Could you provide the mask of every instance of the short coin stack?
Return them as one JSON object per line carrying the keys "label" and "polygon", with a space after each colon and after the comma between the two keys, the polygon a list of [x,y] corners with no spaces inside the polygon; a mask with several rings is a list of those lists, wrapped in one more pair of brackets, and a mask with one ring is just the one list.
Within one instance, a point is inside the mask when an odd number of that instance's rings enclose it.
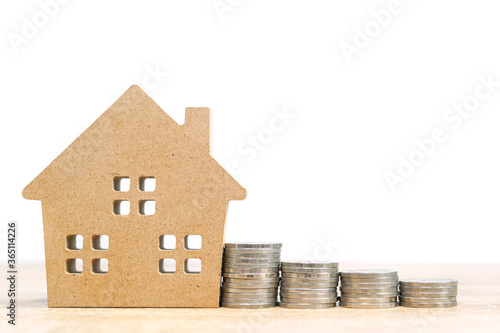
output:
{"label": "short coin stack", "polygon": [[457,306],[457,303],[456,299],[458,291],[458,281],[449,279],[406,279],[400,281],[400,306],[423,308],[444,308]]}
{"label": "short coin stack", "polygon": [[398,286],[398,273],[394,270],[376,270],[352,270],[340,272],[341,281],[341,285],[340,289],[341,293],[340,306],[349,308],[368,309],[377,309],[392,308],[397,306]]}
{"label": "short coin stack", "polygon": [[338,263],[306,262],[281,262],[281,269],[282,274],[279,305],[286,308],[301,309],[313,309],[330,308],[335,307],[337,300],[338,272]]}
{"label": "short coin stack", "polygon": [[272,307],[276,306],[279,281],[279,276],[280,256],[282,244],[278,243],[226,243],[224,249],[222,274],[223,278],[221,293],[221,307],[255,309]]}

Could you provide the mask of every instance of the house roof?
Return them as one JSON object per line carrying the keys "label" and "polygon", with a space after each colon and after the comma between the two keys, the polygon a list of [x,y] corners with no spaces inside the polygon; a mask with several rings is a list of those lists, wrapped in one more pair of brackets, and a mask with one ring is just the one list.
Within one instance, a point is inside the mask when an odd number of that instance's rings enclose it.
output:
{"label": "house roof", "polygon": [[[79,175],[73,170],[78,169],[82,171],[106,167],[115,162],[118,170],[123,164],[139,163],[136,158],[139,151],[153,168],[164,168],[168,156],[166,151],[173,156],[178,156],[189,162],[182,165],[192,165],[191,172],[201,172],[194,166],[204,163],[203,169],[214,175],[221,190],[229,200],[240,200],[246,198],[246,190],[240,185],[210,156],[208,145],[198,147],[196,142],[201,141],[199,137],[195,138],[196,133],[185,129],[189,127],[185,124],[181,126],[169,116],[138,86],[134,85],[130,88],[84,132],[71,144],[23,190],[23,196],[28,199],[41,200],[48,198],[56,192],[53,187],[60,186],[62,177],[66,182]],[[207,121],[209,116],[207,108],[203,108]],[[82,169],[81,165],[86,165],[86,169]]]}

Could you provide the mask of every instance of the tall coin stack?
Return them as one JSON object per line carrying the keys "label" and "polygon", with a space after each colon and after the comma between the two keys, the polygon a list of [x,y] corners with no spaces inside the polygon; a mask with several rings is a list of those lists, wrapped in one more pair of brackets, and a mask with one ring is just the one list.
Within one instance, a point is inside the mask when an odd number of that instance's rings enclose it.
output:
{"label": "tall coin stack", "polygon": [[398,273],[394,270],[351,270],[340,272],[341,281],[341,285],[340,289],[341,293],[340,306],[349,308],[368,309],[375,309],[392,308],[397,306],[398,286]]}
{"label": "tall coin stack", "polygon": [[281,262],[281,273],[282,275],[280,293],[280,301],[279,306],[287,308],[300,309],[313,309],[330,308],[335,307],[337,300],[338,272],[338,263],[302,262]]}
{"label": "tall coin stack", "polygon": [[423,308],[444,308],[457,306],[457,302],[456,298],[458,293],[458,281],[449,279],[408,279],[400,281],[400,306]]}
{"label": "tall coin stack", "polygon": [[222,273],[223,279],[221,291],[221,306],[231,308],[240,308],[253,309],[273,307],[276,306],[279,281],[279,276],[280,256],[282,243],[226,243],[224,248]]}

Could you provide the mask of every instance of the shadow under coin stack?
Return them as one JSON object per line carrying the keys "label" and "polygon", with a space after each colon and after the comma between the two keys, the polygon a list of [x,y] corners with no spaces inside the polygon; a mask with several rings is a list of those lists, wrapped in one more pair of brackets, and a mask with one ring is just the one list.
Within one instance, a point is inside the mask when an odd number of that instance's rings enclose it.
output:
{"label": "shadow under coin stack", "polygon": [[279,281],[279,276],[280,256],[282,243],[226,243],[224,249],[222,274],[223,278],[221,293],[221,306],[231,308],[240,308],[250,309],[267,308],[276,306]]}
{"label": "shadow under coin stack", "polygon": [[280,301],[279,306],[286,308],[301,309],[314,309],[331,308],[336,306],[337,298],[338,274],[338,263],[304,262],[281,262],[281,271],[282,275],[280,293]]}
{"label": "shadow under coin stack", "polygon": [[341,285],[340,289],[341,293],[340,306],[349,308],[366,309],[377,309],[392,308],[397,306],[398,286],[398,275],[397,271],[391,270],[350,270],[340,272],[341,281]]}
{"label": "shadow under coin stack", "polygon": [[458,291],[458,281],[449,279],[406,279],[400,281],[400,305],[402,306],[420,308],[444,308],[457,306],[456,298]]}

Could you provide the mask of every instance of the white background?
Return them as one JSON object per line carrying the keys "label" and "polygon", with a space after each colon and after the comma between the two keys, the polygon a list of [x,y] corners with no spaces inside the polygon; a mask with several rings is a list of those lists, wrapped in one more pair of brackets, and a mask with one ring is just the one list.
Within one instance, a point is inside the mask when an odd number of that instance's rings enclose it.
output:
{"label": "white background", "polygon": [[[195,1],[69,1],[58,6],[46,23],[39,1],[3,1],[0,5],[0,131],[2,180],[0,202],[3,243],[7,220],[18,220],[20,228],[19,246],[21,262],[44,262],[41,204],[21,198],[21,190],[121,95],[131,84],[140,84],[161,107],[179,123],[183,123],[185,106],[209,106],[212,111],[212,155],[224,166],[236,159],[240,166],[232,174],[248,191],[247,200],[230,203],[225,241],[282,241],[283,257],[382,262],[499,262],[500,189],[500,86],[495,87],[460,124],[442,118],[449,108],[467,101],[472,103],[481,77],[500,82],[500,5],[494,1],[461,1],[401,0],[394,15],[381,26],[370,13],[389,9],[390,1],[295,1],[223,0],[216,4],[229,6],[224,13],[216,11],[213,0]],[[400,155],[407,160],[418,148],[414,141],[429,139],[437,127],[447,136],[393,192],[384,177],[385,172],[397,173]],[[268,129],[276,113],[286,110],[296,117],[273,133]],[[260,135],[266,141],[254,155],[247,154],[252,138]],[[357,53],[347,58],[340,47],[357,44]],[[26,21],[40,25],[38,32],[26,35]],[[364,46],[358,30],[373,29]],[[20,45],[12,42],[13,38],[25,38]],[[155,79],[150,72],[160,70]]]}

